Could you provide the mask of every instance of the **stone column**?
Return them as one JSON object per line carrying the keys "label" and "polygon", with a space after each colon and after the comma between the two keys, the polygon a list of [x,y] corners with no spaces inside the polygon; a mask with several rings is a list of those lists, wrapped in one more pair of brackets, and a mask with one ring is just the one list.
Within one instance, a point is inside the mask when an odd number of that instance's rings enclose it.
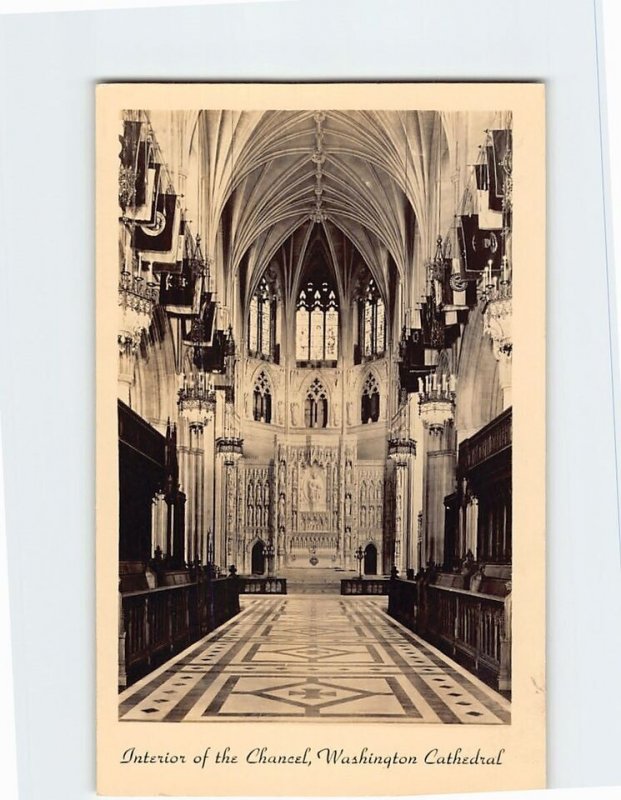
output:
{"label": "stone column", "polygon": [[394,523],[395,537],[394,564],[401,574],[405,574],[407,559],[406,544],[404,540],[405,526],[407,518],[407,513],[406,500],[408,496],[407,487],[407,480],[408,470],[406,461],[397,461],[395,464],[395,510]]}
{"label": "stone column", "polygon": [[195,498],[195,484],[193,450],[193,438],[196,434],[185,424],[183,434],[184,444],[178,446],[179,479],[181,487],[186,495],[186,499],[185,510],[187,515],[186,519],[185,534],[185,551],[187,555],[190,550],[191,538],[194,526],[193,519],[193,513]]}
{"label": "stone column", "polygon": [[235,534],[234,527],[234,523],[236,511],[235,476],[236,471],[234,461],[224,459],[224,503],[225,507],[223,536],[224,544],[223,550],[225,557],[222,566],[226,568],[234,563],[235,558],[234,551],[234,541]]}
{"label": "stone column", "polygon": [[245,573],[245,555],[244,538],[243,534],[245,518],[245,495],[243,478],[244,470],[238,466],[235,471],[236,485],[236,503],[235,526],[234,534],[235,538],[234,561],[240,573]]}
{"label": "stone column", "polygon": [[277,470],[275,478],[275,489],[273,502],[275,523],[274,526],[274,537],[276,572],[280,572],[286,563],[286,555],[285,551],[286,547],[285,539],[286,531],[286,508],[287,486],[287,469],[286,452],[284,448],[280,446],[278,454],[278,461]]}
{"label": "stone column", "polygon": [[445,497],[454,491],[456,468],[456,436],[452,423],[447,422],[443,427],[428,427],[425,432],[425,467],[423,507],[424,530],[422,554],[423,562],[421,566],[426,567],[429,563],[442,564],[444,560]]}
{"label": "stone column", "polygon": [[417,517],[415,501],[415,460],[412,458],[408,467],[407,494],[407,520],[406,539],[405,570],[412,569],[416,572],[418,567],[417,560],[417,548],[416,550],[418,532],[417,527]]}
{"label": "stone column", "polygon": [[221,412],[220,393],[218,392],[217,404],[212,417],[205,426],[203,437],[205,458],[203,460],[204,486],[204,527],[212,532],[212,543],[213,547],[212,560],[213,564],[223,566],[220,560],[223,554],[222,529],[223,518],[222,509],[222,458],[217,456],[216,451],[217,425]]}

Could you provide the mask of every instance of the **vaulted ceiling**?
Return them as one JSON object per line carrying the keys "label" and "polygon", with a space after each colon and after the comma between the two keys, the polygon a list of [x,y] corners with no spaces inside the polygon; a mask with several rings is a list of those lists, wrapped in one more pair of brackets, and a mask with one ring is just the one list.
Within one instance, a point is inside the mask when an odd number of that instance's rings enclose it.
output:
{"label": "vaulted ceiling", "polygon": [[383,291],[387,292],[392,268],[404,275],[412,264],[415,230],[419,236],[423,253],[430,251],[435,234],[431,200],[442,154],[447,145],[445,117],[435,111],[201,111],[192,123],[191,142],[200,173],[206,251],[216,253],[218,240],[225,254],[225,276],[237,276],[243,281],[242,294],[247,295],[276,254],[288,248],[290,264],[288,279],[291,291],[315,226],[322,226],[325,239],[339,265],[350,243],[367,265]]}

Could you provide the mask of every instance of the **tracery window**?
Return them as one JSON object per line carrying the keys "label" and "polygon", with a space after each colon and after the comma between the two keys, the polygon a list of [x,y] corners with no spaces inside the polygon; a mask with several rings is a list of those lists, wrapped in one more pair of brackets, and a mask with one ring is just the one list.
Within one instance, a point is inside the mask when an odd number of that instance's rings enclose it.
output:
{"label": "tracery window", "polygon": [[378,384],[374,375],[370,372],[364,383],[361,398],[361,422],[365,424],[378,421],[380,412],[380,397]]}
{"label": "tracery window", "polygon": [[370,278],[363,296],[359,301],[359,341],[362,354],[366,358],[383,355],[385,349],[385,333],[386,329],[385,306],[374,280]]}
{"label": "tracery window", "polygon": [[309,280],[301,290],[298,296],[296,316],[296,360],[301,361],[307,361],[336,362],[338,355],[338,327],[339,315],[337,298],[335,288],[327,279],[317,281]]}
{"label": "tracery window", "polygon": [[262,369],[256,380],[253,395],[253,420],[263,422],[270,423],[272,414],[272,396],[270,382],[265,372]]}
{"label": "tracery window", "polygon": [[328,400],[326,391],[318,378],[315,378],[307,393],[305,401],[305,426],[308,428],[326,428],[328,419]]}
{"label": "tracery window", "polygon": [[274,350],[275,328],[275,301],[273,297],[274,293],[265,276],[261,280],[255,293],[252,297],[250,303],[248,331],[248,348],[252,355],[272,359]]}

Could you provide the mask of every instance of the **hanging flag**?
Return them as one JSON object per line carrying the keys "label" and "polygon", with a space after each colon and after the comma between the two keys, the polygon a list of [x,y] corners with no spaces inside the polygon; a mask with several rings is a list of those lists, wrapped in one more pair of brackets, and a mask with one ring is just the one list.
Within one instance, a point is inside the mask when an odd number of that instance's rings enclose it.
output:
{"label": "hanging flag", "polygon": [[492,261],[492,270],[498,270],[501,266],[501,235],[492,230],[481,230],[479,226],[479,219],[477,214],[469,216],[461,215],[457,229],[460,252],[465,274],[482,271]]}
{"label": "hanging flag", "polygon": [[474,165],[477,194],[477,208],[479,220],[479,228],[485,230],[500,230],[503,226],[503,221],[502,212],[494,210],[490,207],[489,184],[489,170],[487,162]]}
{"label": "hanging flag", "polygon": [[135,203],[136,191],[136,176],[138,152],[142,123],[140,122],[125,120],[123,134],[118,137],[122,148],[119,154],[120,160],[118,194],[119,204],[123,210]]}
{"label": "hanging flag", "polygon": [[214,301],[212,292],[204,292],[201,299],[200,317],[203,323],[205,336],[206,341],[210,341],[212,337],[216,306],[216,302]]}
{"label": "hanging flag", "polygon": [[505,195],[505,187],[507,174],[505,166],[509,166],[512,148],[512,130],[491,130],[490,135],[490,144],[486,147],[489,178],[490,209],[502,212],[503,199]]}
{"label": "hanging flag", "polygon": [[172,263],[177,262],[178,240],[181,214],[176,194],[158,193],[154,225],[140,225],[135,228],[133,247],[137,250],[142,251],[144,260]]}
{"label": "hanging flag", "polygon": [[487,163],[477,163],[474,167],[477,191],[487,191],[489,187],[488,174],[488,167]]}
{"label": "hanging flag", "polygon": [[134,206],[141,206],[145,205],[147,186],[147,177],[148,167],[151,160],[151,146],[150,142],[144,140],[139,142],[137,150],[136,167]]}
{"label": "hanging flag", "polygon": [[188,261],[184,260],[181,273],[177,274],[166,272],[160,274],[160,289],[159,302],[169,313],[181,315],[188,315],[193,313],[193,308],[195,289],[195,278]]}
{"label": "hanging flag", "polygon": [[158,196],[160,191],[160,175],[161,165],[157,164],[150,164],[147,170],[146,177],[146,185],[143,205],[128,207],[125,211],[125,218],[146,226],[154,225],[156,220],[156,213]]}
{"label": "hanging flag", "polygon": [[176,243],[176,249],[172,250],[169,254],[163,254],[154,259],[152,267],[154,272],[167,272],[175,274],[181,274],[183,270],[183,265],[185,249],[185,221],[181,218]]}
{"label": "hanging flag", "polygon": [[124,121],[124,129],[123,134],[118,137],[121,144],[121,151],[119,155],[122,167],[129,167],[134,168],[136,164],[136,158],[137,150],[140,140],[141,129],[143,123],[138,121]]}

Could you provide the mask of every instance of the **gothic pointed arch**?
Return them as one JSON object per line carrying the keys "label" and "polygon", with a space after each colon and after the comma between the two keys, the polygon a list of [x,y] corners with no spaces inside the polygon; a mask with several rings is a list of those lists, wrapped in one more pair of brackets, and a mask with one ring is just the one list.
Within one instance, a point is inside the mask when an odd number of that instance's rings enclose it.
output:
{"label": "gothic pointed arch", "polygon": [[373,371],[369,371],[363,381],[360,401],[361,403],[361,420],[362,424],[366,424],[379,421],[380,412],[380,392],[378,379]]}
{"label": "gothic pointed arch", "polygon": [[306,428],[327,428],[329,411],[329,400],[328,393],[325,388],[319,377],[315,377],[310,383],[305,394],[304,413],[304,423]]}
{"label": "gothic pointed arch", "polygon": [[357,316],[356,335],[357,342],[355,347],[354,358],[355,364],[383,357],[387,348],[387,306],[381,289],[375,278],[365,265],[361,265],[355,277],[354,296]]}
{"label": "gothic pointed arch", "polygon": [[253,420],[270,424],[272,420],[272,386],[268,375],[265,369],[260,369],[257,374],[254,382],[253,395]]}
{"label": "gothic pointed arch", "polygon": [[323,237],[316,237],[306,251],[298,285],[295,307],[295,340],[296,360],[301,365],[336,366],[339,353],[339,338],[340,290],[329,248]]}
{"label": "gothic pointed arch", "polygon": [[247,322],[246,328],[247,332],[246,344],[249,356],[271,361],[275,360],[276,350],[276,322],[278,289],[276,271],[268,268],[263,274],[254,288],[249,300],[246,318]]}

